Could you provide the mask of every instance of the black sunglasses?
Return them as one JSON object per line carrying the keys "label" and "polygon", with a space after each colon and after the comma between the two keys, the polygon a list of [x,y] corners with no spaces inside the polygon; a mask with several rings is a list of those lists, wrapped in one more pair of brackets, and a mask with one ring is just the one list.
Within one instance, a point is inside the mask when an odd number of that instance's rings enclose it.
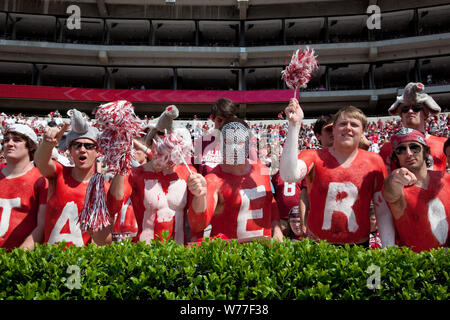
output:
{"label": "black sunglasses", "polygon": [[413,143],[412,144],[400,146],[395,149],[395,153],[398,155],[401,155],[405,153],[407,148],[408,148],[415,154],[416,154],[420,153],[422,149],[421,145]]}
{"label": "black sunglasses", "polygon": [[414,113],[415,111],[416,113],[422,110],[423,108],[424,107],[420,104],[412,106],[408,106],[404,105],[401,110],[402,113],[407,113],[411,109],[412,109]]}
{"label": "black sunglasses", "polygon": [[92,143],[73,142],[71,145],[73,148],[74,146],[76,150],[80,149],[83,145],[86,150],[91,150],[96,148],[97,146],[96,144]]}

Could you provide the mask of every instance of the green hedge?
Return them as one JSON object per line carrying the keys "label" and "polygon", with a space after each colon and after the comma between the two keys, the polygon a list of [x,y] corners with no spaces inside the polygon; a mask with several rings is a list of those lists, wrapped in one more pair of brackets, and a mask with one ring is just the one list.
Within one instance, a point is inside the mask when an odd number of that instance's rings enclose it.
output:
{"label": "green hedge", "polygon": [[[72,247],[65,249],[64,245],[39,245],[32,252],[16,249],[11,252],[0,250],[0,299],[102,299],[187,299],[191,300],[202,299],[385,299],[448,299],[450,260],[446,248],[417,254],[406,248],[390,248],[386,250],[373,250],[355,246],[334,246],[325,242],[315,243],[309,240],[298,242],[255,242],[243,244],[216,239],[196,247],[186,248],[173,242],[153,242],[151,247],[142,243],[133,244],[125,242],[99,247],[92,245],[85,247]],[[366,282],[373,273],[366,272],[370,265],[379,266],[381,286],[377,289],[369,289]],[[70,265],[80,268],[79,289],[73,287],[75,274],[67,271]],[[69,278],[72,288],[67,284]]]}

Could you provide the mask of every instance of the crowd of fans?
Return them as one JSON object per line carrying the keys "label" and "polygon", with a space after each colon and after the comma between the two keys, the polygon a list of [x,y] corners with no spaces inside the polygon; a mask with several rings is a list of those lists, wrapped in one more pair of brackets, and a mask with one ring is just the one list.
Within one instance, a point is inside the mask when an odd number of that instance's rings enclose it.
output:
{"label": "crowd of fans", "polygon": [[[274,238],[281,241],[287,236],[294,240],[309,238],[326,240],[336,244],[352,243],[375,247],[397,245],[391,213],[395,211],[395,228],[410,228],[402,216],[411,209],[403,207],[401,188],[416,181],[417,188],[433,180],[438,186],[449,183],[448,166],[450,114],[443,112],[430,96],[420,104],[405,104],[406,93],[388,109],[392,117],[367,118],[360,109],[350,106],[340,109],[336,114],[303,121],[303,113],[296,99],[292,99],[285,111],[289,119],[281,111],[273,121],[245,120],[238,118],[236,105],[230,99],[220,98],[211,107],[209,119],[175,120],[179,115],[177,106],[171,105],[156,119],[145,116],[139,124],[143,135],[132,140],[135,153],[131,169],[107,167],[108,149],[101,153],[97,120],[72,108],[63,116],[57,109],[44,117],[0,114],[3,153],[0,162],[3,183],[9,185],[0,197],[7,200],[6,209],[14,209],[14,215],[21,216],[22,207],[34,214],[38,223],[28,225],[27,237],[16,237],[11,233],[20,221],[0,229],[0,235],[8,234],[1,247],[10,248],[19,246],[32,249],[36,242],[58,243],[62,241],[75,245],[86,245],[92,241],[101,245],[126,238],[148,242],[162,238],[162,231],[169,230],[169,237],[180,244],[199,241],[208,236],[242,240],[258,238]],[[445,245],[447,235],[430,227],[440,243],[416,243],[407,231],[399,243],[419,250]],[[444,187],[437,190],[428,188],[431,209],[441,216],[448,206]],[[383,184],[387,182],[392,191],[387,204],[382,201]],[[422,88],[423,84],[409,83],[404,92]],[[128,101],[109,102],[107,107],[115,107]],[[408,202],[419,198],[408,194]],[[259,209],[254,208],[250,201],[257,201]],[[25,201],[23,206],[18,206],[17,199]],[[348,205],[358,201],[358,208]],[[104,193],[105,200],[96,197]],[[378,220],[382,226],[378,234]],[[432,170],[429,176],[426,165]],[[317,220],[322,214],[323,222]]]}
{"label": "crowd of fans", "polygon": [[[274,164],[273,172],[277,172],[279,160],[284,142],[286,138],[288,123],[287,121],[274,121],[270,124],[255,120],[249,121],[252,133],[257,144],[255,147],[258,152],[259,159],[270,168]],[[54,126],[62,126],[63,123],[71,120],[67,116],[63,117],[57,109],[44,117],[28,117],[24,116],[20,113],[16,114],[9,114],[1,113],[0,118],[2,132],[6,130],[8,126],[15,123],[27,125],[34,129],[39,141],[41,140],[44,130],[47,125]],[[401,128],[401,123],[400,119],[383,120],[380,118],[371,118],[365,133],[366,137],[370,142],[369,150],[378,153],[380,149],[386,141],[389,141],[392,135]],[[435,136],[442,137],[450,137],[450,113],[442,113],[438,115],[430,115],[427,120],[427,132]],[[316,149],[321,147],[320,143],[313,131],[314,123],[310,124],[302,124],[300,128],[300,134],[298,138],[299,150],[310,149]],[[202,120],[194,116],[193,121],[188,121],[185,126],[189,131],[193,141],[198,138],[209,133],[214,127],[210,119]],[[147,118],[145,115],[143,127],[147,126],[154,121],[154,117]],[[90,119],[86,116],[90,124],[95,126],[95,119]],[[60,151],[61,155],[63,155],[70,161],[67,153]],[[0,157],[0,163],[4,163],[5,160],[3,154]],[[283,119],[283,115],[279,115],[278,120]]]}

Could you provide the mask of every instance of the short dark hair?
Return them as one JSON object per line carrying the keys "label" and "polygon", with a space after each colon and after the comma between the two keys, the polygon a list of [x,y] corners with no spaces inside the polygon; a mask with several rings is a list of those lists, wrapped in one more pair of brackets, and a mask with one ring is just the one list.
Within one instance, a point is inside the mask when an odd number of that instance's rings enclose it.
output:
{"label": "short dark hair", "polygon": [[226,98],[219,98],[211,107],[211,114],[214,119],[217,116],[222,116],[225,118],[231,118],[236,116],[237,112],[237,108],[235,104],[230,99]]}
{"label": "short dark hair", "polygon": [[52,120],[53,121],[50,121],[46,124],[50,127],[56,127],[57,125],[57,123],[56,122]]}
{"label": "short dark hair", "polygon": [[450,138],[448,138],[444,144],[443,151],[446,156],[448,156],[445,151],[446,151],[447,147],[449,147],[450,145]]}
{"label": "short dark hair", "polygon": [[334,115],[323,115],[319,117],[314,124],[313,128],[313,132],[316,134],[320,135],[323,127],[331,123],[333,123],[334,119]]}

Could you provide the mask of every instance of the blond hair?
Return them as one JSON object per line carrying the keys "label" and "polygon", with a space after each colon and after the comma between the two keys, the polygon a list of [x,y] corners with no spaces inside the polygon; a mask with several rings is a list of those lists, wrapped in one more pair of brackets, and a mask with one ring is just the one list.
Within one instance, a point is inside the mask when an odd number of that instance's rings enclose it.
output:
{"label": "blond hair", "polygon": [[358,108],[351,105],[342,108],[338,110],[334,117],[333,126],[335,125],[338,120],[340,116],[344,114],[352,118],[356,119],[360,121],[364,130],[365,130],[368,124],[367,118],[363,112],[363,111]]}

